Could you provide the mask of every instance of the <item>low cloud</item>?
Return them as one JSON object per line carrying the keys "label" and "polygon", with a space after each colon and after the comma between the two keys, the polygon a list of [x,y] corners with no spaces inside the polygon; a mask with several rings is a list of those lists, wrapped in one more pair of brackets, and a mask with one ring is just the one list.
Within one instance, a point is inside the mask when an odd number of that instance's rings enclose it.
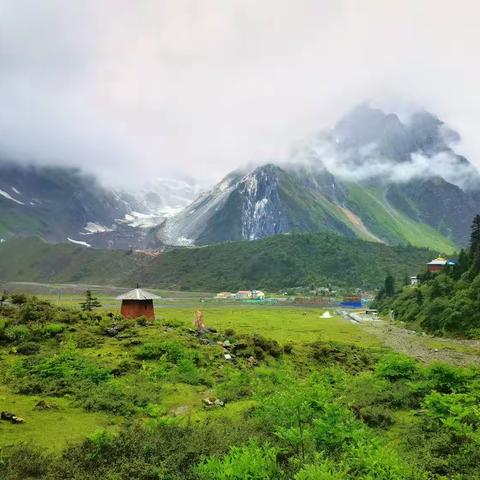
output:
{"label": "low cloud", "polygon": [[407,98],[433,112],[463,134],[462,150],[474,164],[480,156],[477,134],[480,111],[478,49],[480,34],[477,23],[480,8],[477,2],[462,0],[454,3],[431,0],[392,0],[387,2],[346,0],[214,0],[202,3],[196,0],[83,0],[75,3],[58,0],[2,0],[0,10],[0,156],[83,167],[111,183],[142,182],[154,176],[189,176],[213,182],[229,171],[248,162],[263,162],[283,157],[295,141],[332,124],[345,110],[369,97]]}
{"label": "low cloud", "polygon": [[451,150],[442,151],[428,156],[423,152],[413,152],[407,160],[401,161],[379,156],[375,144],[366,145],[357,149],[344,149],[329,138],[318,138],[308,146],[300,148],[296,153],[286,159],[283,163],[287,165],[301,165],[316,169],[325,169],[341,180],[360,182],[373,180],[384,183],[406,183],[416,179],[428,179],[439,177],[465,190],[480,188],[480,176],[478,170],[464,158],[456,154]]}

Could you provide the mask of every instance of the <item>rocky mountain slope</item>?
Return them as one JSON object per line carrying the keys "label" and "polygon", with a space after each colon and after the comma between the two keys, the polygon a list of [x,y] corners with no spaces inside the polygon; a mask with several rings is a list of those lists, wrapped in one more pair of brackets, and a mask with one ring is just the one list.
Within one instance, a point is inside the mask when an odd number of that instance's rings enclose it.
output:
{"label": "rocky mountain slope", "polygon": [[12,236],[37,235],[51,242],[60,242],[67,241],[87,246],[119,248],[143,248],[148,242],[149,228],[160,223],[168,216],[180,210],[191,202],[199,192],[194,184],[180,180],[158,179],[142,190],[130,192],[105,188],[93,177],[71,168],[28,165],[2,160],[0,164],[0,239],[6,239]]}
{"label": "rocky mountain slope", "polygon": [[166,246],[203,245],[228,241],[259,239],[282,233],[309,232],[328,232],[392,245],[405,244],[428,247],[443,252],[449,252],[466,243],[471,218],[480,211],[480,175],[469,161],[456,153],[454,147],[460,136],[430,113],[422,111],[403,117],[364,105],[345,115],[331,130],[320,132],[310,137],[287,158],[277,162],[232,172],[210,190],[203,193],[193,181],[162,179],[153,181],[142,190],[131,192],[107,189],[92,178],[75,169],[21,165],[0,160],[0,239],[16,235],[37,235],[51,242],[68,241],[89,246],[128,249],[162,249]]}
{"label": "rocky mountain slope", "polygon": [[463,157],[456,154],[452,147],[459,135],[428,112],[419,112],[402,121],[399,116],[361,105],[344,118],[330,131],[320,133],[311,138],[284,162],[260,166],[250,171],[233,172],[210,191],[205,193],[179,214],[166,220],[155,232],[156,240],[171,244],[206,244],[225,241],[258,239],[281,233],[329,231],[349,237],[356,237],[389,244],[411,244],[448,252],[466,242],[471,219],[480,209],[480,177],[476,169]]}

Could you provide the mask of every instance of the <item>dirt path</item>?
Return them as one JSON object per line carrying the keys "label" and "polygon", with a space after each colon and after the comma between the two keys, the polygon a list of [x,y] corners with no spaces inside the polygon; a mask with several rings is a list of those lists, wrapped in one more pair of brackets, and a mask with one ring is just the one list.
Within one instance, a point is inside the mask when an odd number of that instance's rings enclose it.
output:
{"label": "dirt path", "polygon": [[382,320],[373,322],[369,321],[361,322],[361,327],[367,332],[374,335],[386,346],[391,348],[396,351],[409,355],[424,363],[429,363],[433,361],[443,361],[457,365],[466,365],[480,362],[480,341],[474,340],[459,340],[447,338],[434,337],[410,330],[394,325]]}

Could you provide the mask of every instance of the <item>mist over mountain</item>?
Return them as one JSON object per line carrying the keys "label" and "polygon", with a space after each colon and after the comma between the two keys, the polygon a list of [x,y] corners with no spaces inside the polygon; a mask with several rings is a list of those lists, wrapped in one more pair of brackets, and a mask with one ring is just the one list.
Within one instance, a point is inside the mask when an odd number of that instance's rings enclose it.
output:
{"label": "mist over mountain", "polygon": [[38,235],[53,242],[66,241],[91,246],[128,249],[162,249],[169,245],[180,246],[200,245],[237,240],[255,240],[278,234],[298,232],[331,232],[344,236],[394,245],[409,244],[449,252],[466,242],[471,219],[480,209],[480,177],[475,167],[454,149],[461,136],[431,113],[417,110],[404,117],[362,103],[340,119],[331,130],[320,130],[295,148],[290,155],[275,162],[237,169],[212,188],[204,191],[195,180],[175,179],[153,179],[142,188],[114,189],[103,186],[94,179],[72,168],[31,166],[2,162],[0,180],[0,234],[4,238],[14,235]]}
{"label": "mist over mountain", "polygon": [[140,248],[145,245],[149,229],[189,204],[199,192],[199,187],[190,181],[174,179],[154,179],[142,189],[136,188],[129,191],[105,187],[93,177],[75,168],[54,166],[50,167],[20,163],[0,159],[0,237],[4,239],[13,236],[37,235],[51,242],[62,242],[67,241],[88,246],[99,246],[117,248]]}
{"label": "mist over mountain", "polygon": [[428,111],[416,111],[402,121],[398,115],[362,104],[344,116],[330,131],[322,131],[307,139],[289,157],[278,162],[232,173],[179,214],[166,220],[156,233],[156,238],[170,244],[199,244],[242,239],[251,240],[282,233],[310,231],[333,231],[339,234],[392,244],[407,243],[450,251],[457,245],[465,244],[470,220],[480,207],[479,197],[480,177],[475,167],[464,157],[456,153],[455,146],[461,136]]}

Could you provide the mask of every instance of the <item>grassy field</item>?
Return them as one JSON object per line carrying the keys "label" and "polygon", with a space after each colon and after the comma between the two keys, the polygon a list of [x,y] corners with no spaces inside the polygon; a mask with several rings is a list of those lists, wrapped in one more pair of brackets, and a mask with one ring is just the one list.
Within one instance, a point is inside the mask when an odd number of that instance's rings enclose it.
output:
{"label": "grassy field", "polygon": [[[379,346],[380,342],[372,335],[365,333],[360,326],[347,321],[336,315],[329,319],[320,318],[324,310],[315,308],[257,306],[232,304],[210,306],[200,301],[201,293],[180,296],[179,292],[157,291],[161,295],[172,299],[165,305],[165,300],[159,300],[155,310],[157,322],[149,327],[142,330],[136,339],[140,342],[170,338],[171,334],[165,331],[164,324],[173,324],[191,328],[194,313],[198,308],[203,311],[207,326],[223,331],[230,328],[239,334],[259,334],[278,341],[281,345],[292,342],[301,353],[303,344],[321,339],[368,347]],[[27,420],[24,426],[16,426],[0,422],[0,447],[18,442],[35,442],[48,449],[58,450],[64,447],[66,442],[78,440],[99,430],[116,428],[120,421],[118,417],[97,413],[86,413],[73,399],[46,397],[56,405],[55,410],[41,411],[34,408],[38,400],[45,397],[19,395],[14,393],[14,388],[3,385],[0,391],[0,409],[14,412]],[[202,409],[202,399],[211,390],[204,386],[195,386],[172,382],[162,386],[161,395],[155,407],[160,411],[174,415],[177,411],[201,418],[205,415]],[[106,337],[103,345],[83,349],[82,354],[95,360],[101,359],[103,365],[112,366],[126,358],[130,358],[132,349],[125,346],[129,341]],[[78,293],[67,292],[60,295],[40,293],[39,298],[47,299],[56,304],[69,307],[78,306],[84,296]],[[99,298],[103,306],[98,311],[102,313],[119,311],[120,303],[105,293],[99,293]],[[237,404],[233,401],[222,413],[229,415],[237,415],[251,403],[242,401]],[[10,354],[7,349],[0,347],[0,354],[4,364],[12,364],[19,356]],[[123,377],[122,386],[128,389],[137,382],[139,378]],[[55,349],[54,345],[45,345],[44,352]],[[182,306],[186,301],[191,303],[189,307]]]}
{"label": "grassy field", "polygon": [[[79,441],[101,429],[115,430],[120,421],[115,416],[102,413],[85,412],[81,408],[75,407],[70,399],[52,397],[17,395],[2,385],[0,389],[0,402],[2,410],[15,412],[17,416],[27,419],[26,423],[20,426],[1,421],[0,428],[0,446],[16,445],[20,442],[28,443],[32,442],[47,450],[59,451],[69,442]],[[55,405],[55,409],[43,410],[35,407],[41,399]]]}
{"label": "grassy field", "polygon": [[[53,455],[42,460],[44,466],[55,461],[55,478],[117,478],[122,480],[138,478],[152,460],[150,451],[163,459],[166,451],[175,456],[186,450],[195,458],[170,469],[172,479],[186,478],[182,469],[201,462],[201,452],[224,455],[230,445],[245,444],[252,435],[260,442],[275,442],[295,460],[281,467],[291,476],[251,476],[247,478],[284,479],[348,478],[398,480],[444,479],[452,476],[417,476],[409,471],[409,460],[413,455],[418,468],[434,469],[425,459],[437,455],[437,439],[427,441],[418,436],[423,421],[424,399],[436,395],[436,388],[451,394],[458,384],[465,391],[475,392],[480,374],[475,368],[452,371],[449,366],[429,367],[445,353],[463,356],[463,365],[476,358],[476,347],[416,334],[386,323],[353,323],[331,310],[332,318],[321,318],[325,309],[204,301],[204,293],[163,292],[155,307],[156,319],[152,324],[118,317],[120,303],[112,298],[117,290],[97,290],[103,306],[88,315],[72,309],[82,301],[82,293],[56,284],[50,291],[41,286],[38,299],[24,299],[20,305],[3,304],[0,319],[0,410],[14,413],[26,421],[19,425],[0,420],[0,467],[11,452],[16,472],[7,479],[45,478],[24,474],[25,455],[35,446]],[[304,428],[326,445],[323,455],[334,455],[328,442],[339,442],[343,463],[350,473],[337,477],[294,476],[304,463],[298,444],[298,408],[307,409]],[[206,326],[216,330],[197,335],[191,326],[196,309],[203,311]],[[475,470],[475,461],[463,453],[467,461],[448,460],[452,473],[458,467],[470,472]],[[189,440],[180,448],[178,435],[200,435],[192,450]],[[368,438],[369,453],[352,449],[352,442]],[[319,444],[308,444],[310,462],[319,461]],[[223,477],[220,472],[217,476],[187,477],[217,480],[245,478],[244,474]],[[372,461],[363,477],[356,474],[357,462]],[[221,407],[205,408],[205,402],[213,398],[226,403]],[[156,460],[162,468],[147,478],[163,479],[163,460]],[[122,456],[126,470],[120,475],[114,462]],[[147,466],[136,462],[137,452],[144,452]],[[404,473],[373,475],[377,468]],[[100,456],[103,473],[98,473],[92,466]],[[62,469],[64,460],[71,462],[67,473]],[[439,436],[450,446],[446,431]],[[411,445],[404,440],[410,436],[418,443]],[[393,355],[394,350],[406,353],[408,357]],[[394,467],[381,463],[385,460],[396,463]],[[32,458],[40,458],[37,450],[32,450]],[[278,422],[291,425],[284,431]],[[157,441],[167,442],[156,450]],[[445,428],[441,420],[435,429]],[[361,456],[352,461],[352,452]],[[211,426],[215,430],[202,436]],[[85,473],[75,476],[79,468]],[[117,448],[113,443],[122,438]]]}

